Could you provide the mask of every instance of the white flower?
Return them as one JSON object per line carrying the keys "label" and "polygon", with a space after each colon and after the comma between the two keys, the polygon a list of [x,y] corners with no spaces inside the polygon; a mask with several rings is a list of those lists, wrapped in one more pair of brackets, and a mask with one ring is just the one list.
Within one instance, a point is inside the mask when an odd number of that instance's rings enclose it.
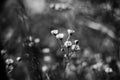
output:
{"label": "white flower", "polygon": [[51,57],[49,56],[45,56],[44,59],[45,62],[51,62]]}
{"label": "white flower", "polygon": [[17,57],[16,60],[19,61],[21,60],[21,57]]}
{"label": "white flower", "polygon": [[109,73],[114,71],[107,65],[106,65],[103,67],[106,73]]}
{"label": "white flower", "polygon": [[106,73],[110,73],[114,71],[110,68],[106,68],[105,71]]}
{"label": "white flower", "polygon": [[64,44],[65,47],[71,47],[72,46],[72,42],[70,41],[65,41]]}
{"label": "white flower", "polygon": [[72,45],[71,48],[71,50],[80,50],[80,49],[79,45]]}
{"label": "white flower", "polygon": [[91,67],[94,69],[100,69],[103,65],[104,64],[100,62],[95,64]]}
{"label": "white flower", "polygon": [[35,43],[39,43],[40,41],[39,37],[38,39],[37,37],[34,41]]}
{"label": "white flower", "polygon": [[63,39],[64,38],[64,34],[62,33],[60,33],[56,35],[56,38],[59,39]]}
{"label": "white flower", "polygon": [[75,32],[74,30],[70,29],[67,30],[68,34],[71,34]]}
{"label": "white flower", "polygon": [[6,61],[6,64],[8,64],[14,63],[14,60],[12,59],[6,59],[5,63]]}
{"label": "white flower", "polygon": [[43,67],[42,65],[42,71],[45,72],[48,70],[48,66],[44,65]]}
{"label": "white flower", "polygon": [[46,48],[42,49],[42,52],[45,53],[49,53],[50,51],[50,49],[49,48]]}
{"label": "white flower", "polygon": [[34,37],[30,36],[27,38],[31,41],[34,39],[32,38]]}
{"label": "white flower", "polygon": [[74,42],[75,44],[79,44],[77,43],[80,41],[76,40]]}
{"label": "white flower", "polygon": [[51,34],[56,35],[58,34],[58,30],[53,30],[52,29]]}

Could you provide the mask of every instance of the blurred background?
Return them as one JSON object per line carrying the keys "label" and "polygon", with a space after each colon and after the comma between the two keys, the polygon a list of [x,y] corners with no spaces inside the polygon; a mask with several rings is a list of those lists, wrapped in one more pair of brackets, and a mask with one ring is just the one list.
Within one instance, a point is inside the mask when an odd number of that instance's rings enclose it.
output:
{"label": "blurred background", "polygon": [[80,80],[78,79],[85,80],[119,80],[120,78],[120,22],[119,24],[120,18],[120,1],[118,0],[61,0],[0,0],[0,58],[0,66],[1,64],[0,70],[1,74],[0,79],[3,80]]}

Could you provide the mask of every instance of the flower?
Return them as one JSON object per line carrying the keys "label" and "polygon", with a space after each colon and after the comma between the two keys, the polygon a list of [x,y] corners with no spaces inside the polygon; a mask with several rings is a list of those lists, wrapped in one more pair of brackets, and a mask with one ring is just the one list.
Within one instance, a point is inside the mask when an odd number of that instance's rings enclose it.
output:
{"label": "flower", "polygon": [[74,43],[77,44],[80,42],[77,40],[75,40]]}
{"label": "flower", "polygon": [[16,60],[19,61],[21,60],[21,57],[17,57]]}
{"label": "flower", "polygon": [[46,53],[50,53],[50,49],[49,48],[45,48],[41,50],[43,51],[41,52]]}
{"label": "flower", "polygon": [[105,72],[108,73],[109,73],[113,72],[112,68],[111,68],[107,65],[106,65],[103,67]]}
{"label": "flower", "polygon": [[60,33],[56,35],[56,38],[59,39],[63,39],[64,38],[64,34],[62,33]]}
{"label": "flower", "polygon": [[71,50],[76,50],[74,51],[80,50],[80,49],[79,45],[72,45],[71,48]]}
{"label": "flower", "polygon": [[67,31],[69,35],[70,33],[70,35],[76,31],[73,31],[75,30],[69,29]]}
{"label": "flower", "polygon": [[56,35],[58,34],[58,30],[53,30],[52,29],[51,34]]}
{"label": "flower", "polygon": [[42,65],[42,71],[45,72],[48,70],[48,66],[44,65],[43,67]]}
{"label": "flower", "polygon": [[6,61],[6,64],[8,64],[14,63],[14,60],[12,59],[6,59],[5,63]]}
{"label": "flower", "polygon": [[35,43],[39,43],[40,41],[39,37],[38,39],[37,37],[34,41]]}
{"label": "flower", "polygon": [[65,41],[64,44],[65,48],[66,46],[67,48],[72,46],[72,42],[70,41]]}

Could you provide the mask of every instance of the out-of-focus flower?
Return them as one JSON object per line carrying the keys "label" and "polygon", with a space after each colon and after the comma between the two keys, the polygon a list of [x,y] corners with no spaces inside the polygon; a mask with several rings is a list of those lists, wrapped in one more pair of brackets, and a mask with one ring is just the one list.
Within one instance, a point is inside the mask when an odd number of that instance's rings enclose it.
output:
{"label": "out-of-focus flower", "polygon": [[14,66],[12,65],[6,65],[7,72],[8,74],[12,72],[14,70]]}
{"label": "out-of-focus flower", "polygon": [[111,68],[106,68],[105,71],[106,73],[110,73],[113,72]]}
{"label": "out-of-focus flower", "polygon": [[69,35],[70,33],[70,35],[74,33],[75,31],[71,29],[68,29],[67,31]]}
{"label": "out-of-focus flower", "polygon": [[51,34],[56,35],[57,35],[59,31],[57,30],[53,30],[52,29]]}
{"label": "out-of-focus flower", "polygon": [[45,72],[48,70],[48,66],[44,65],[43,67],[42,65],[42,71]]}
{"label": "out-of-focus flower", "polygon": [[59,39],[63,39],[64,38],[64,34],[62,33],[60,33],[56,35],[56,38]]}
{"label": "out-of-focus flower", "polygon": [[68,4],[61,3],[57,3],[55,4],[50,4],[50,8],[52,8],[56,10],[61,10],[70,9],[70,6],[66,5]]}
{"label": "out-of-focus flower", "polygon": [[75,40],[74,43],[77,44],[80,42],[77,40]]}
{"label": "out-of-focus flower", "polygon": [[21,57],[17,57],[16,60],[19,61],[21,60]]}
{"label": "out-of-focus flower", "polygon": [[70,41],[65,41],[64,44],[65,48],[66,46],[67,48],[72,46],[72,42]]}
{"label": "out-of-focus flower", "polygon": [[32,42],[31,42],[27,44],[29,45],[27,46],[31,47],[35,44]]}
{"label": "out-of-focus flower", "polygon": [[106,65],[103,67],[105,72],[108,73],[109,73],[113,72],[112,68],[111,68],[107,65]]}
{"label": "out-of-focus flower", "polygon": [[30,35],[28,38],[29,41],[32,41],[33,39],[32,35],[31,37]]}
{"label": "out-of-focus flower", "polygon": [[51,62],[51,57],[49,56],[45,56],[44,59],[45,62]]}
{"label": "out-of-focus flower", "polygon": [[95,64],[91,67],[96,70],[101,70],[101,69],[103,65],[103,63],[101,62],[99,62]]}
{"label": "out-of-focus flower", "polygon": [[79,45],[72,45],[71,48],[71,50],[76,50],[74,51],[80,50],[80,49]]}
{"label": "out-of-focus flower", "polygon": [[39,43],[40,41],[39,37],[38,39],[37,37],[34,41],[35,43]]}
{"label": "out-of-focus flower", "polygon": [[4,55],[7,51],[8,50],[3,50],[5,49],[1,50],[1,55]]}
{"label": "out-of-focus flower", "polygon": [[6,61],[6,64],[8,64],[14,63],[14,60],[12,59],[6,59],[5,63]]}
{"label": "out-of-focus flower", "polygon": [[49,48],[45,48],[41,51],[44,53],[49,53],[50,51],[50,49]]}

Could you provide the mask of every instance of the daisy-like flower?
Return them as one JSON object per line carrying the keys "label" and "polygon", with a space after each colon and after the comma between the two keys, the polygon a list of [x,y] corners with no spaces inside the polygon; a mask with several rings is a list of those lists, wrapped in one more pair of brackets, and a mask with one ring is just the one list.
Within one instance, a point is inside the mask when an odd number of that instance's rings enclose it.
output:
{"label": "daisy-like flower", "polygon": [[6,64],[8,64],[14,63],[14,60],[12,59],[6,59],[5,63],[6,61]]}
{"label": "daisy-like flower", "polygon": [[66,46],[67,48],[72,46],[72,42],[70,41],[65,41],[64,44],[65,48]]}
{"label": "daisy-like flower", "polygon": [[80,50],[80,49],[79,45],[72,45],[71,48],[71,50],[76,50],[74,51]]}
{"label": "daisy-like flower", "polygon": [[52,29],[51,34],[56,35],[57,35],[59,31],[57,30],[53,30]]}
{"label": "daisy-like flower", "polygon": [[69,35],[70,33],[70,35],[74,33],[75,31],[71,29],[68,29],[67,31]]}
{"label": "daisy-like flower", "polygon": [[60,33],[56,35],[56,38],[59,39],[63,39],[64,38],[64,34],[62,33]]}

